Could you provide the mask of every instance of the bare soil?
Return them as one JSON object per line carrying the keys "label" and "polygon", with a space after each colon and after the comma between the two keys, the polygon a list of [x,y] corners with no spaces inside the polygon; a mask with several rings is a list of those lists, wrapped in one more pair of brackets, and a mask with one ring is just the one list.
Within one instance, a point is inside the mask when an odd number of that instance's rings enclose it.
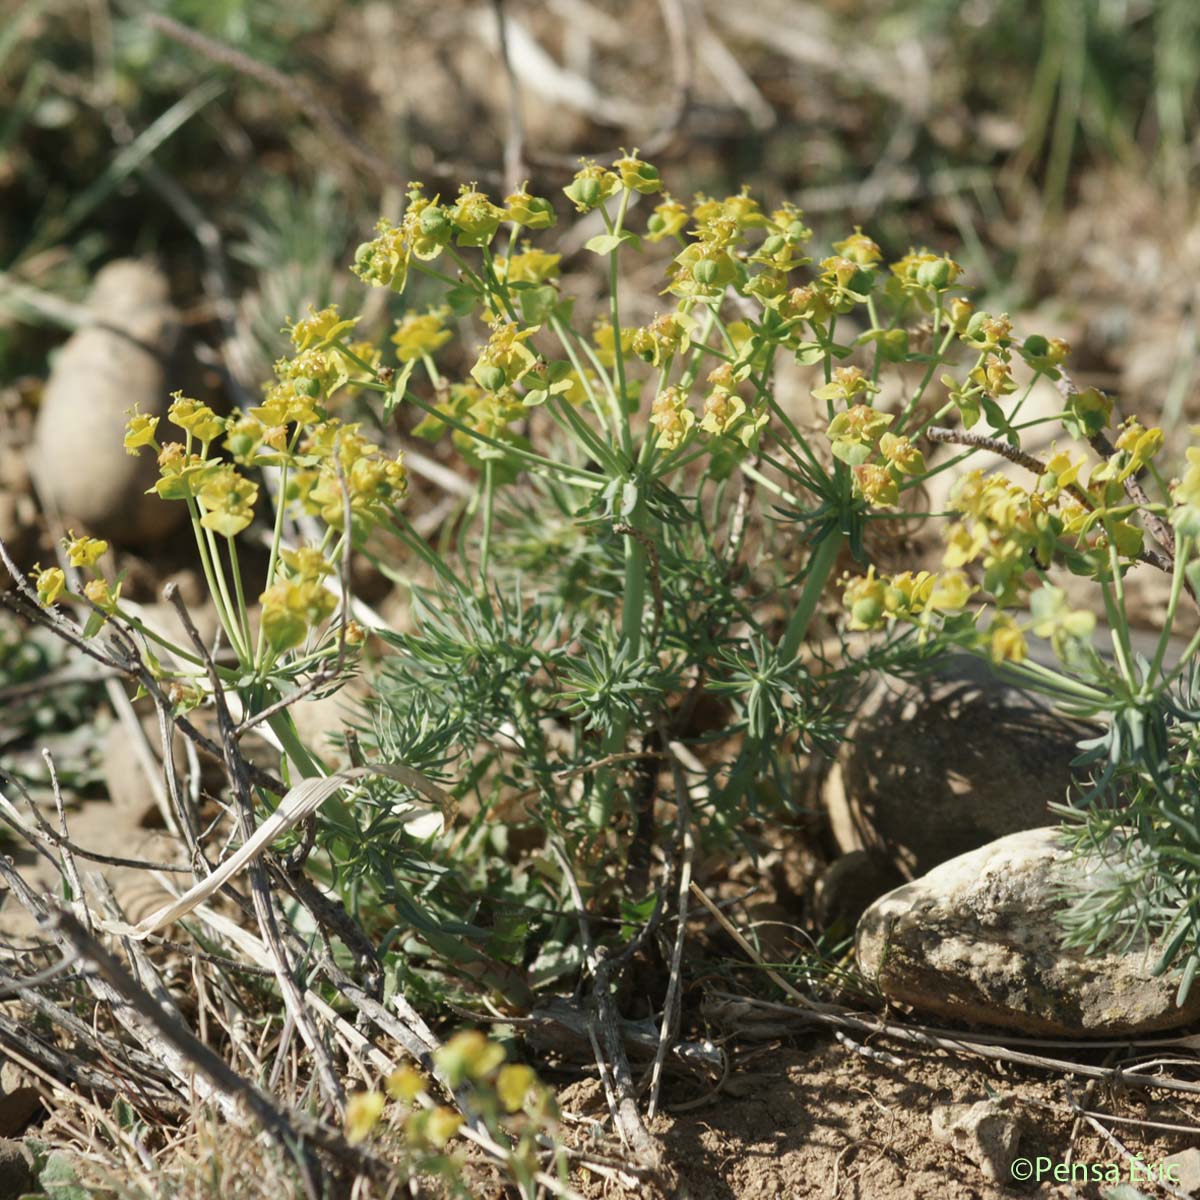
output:
{"label": "bare soil", "polygon": [[[1131,1120],[1175,1124],[1194,1121],[1198,1105],[1174,1096],[1097,1087],[1089,1094],[1083,1080],[1066,1080],[997,1063],[958,1058],[941,1051],[901,1051],[902,1067],[876,1062],[822,1035],[805,1045],[771,1048],[702,1107],[671,1112],[686,1097],[665,1093],[667,1110],[651,1127],[664,1143],[678,1181],[671,1195],[682,1200],[804,1200],[989,1200],[1007,1198],[1098,1200],[1112,1183],[992,1182],[967,1155],[932,1138],[931,1114],[936,1106],[1005,1096],[1021,1126],[1020,1156],[1062,1164],[1115,1166],[1128,1183],[1130,1166],[1122,1151],[1072,1114],[1072,1099],[1089,1111]],[[1160,1132],[1105,1120],[1128,1151],[1149,1165],[1196,1144],[1195,1134]],[[559,1092],[563,1109],[600,1116],[604,1102],[598,1084],[587,1079]],[[589,1200],[615,1195],[612,1183],[594,1176],[572,1181]],[[1147,1197],[1170,1194],[1144,1181],[1139,1186]]]}

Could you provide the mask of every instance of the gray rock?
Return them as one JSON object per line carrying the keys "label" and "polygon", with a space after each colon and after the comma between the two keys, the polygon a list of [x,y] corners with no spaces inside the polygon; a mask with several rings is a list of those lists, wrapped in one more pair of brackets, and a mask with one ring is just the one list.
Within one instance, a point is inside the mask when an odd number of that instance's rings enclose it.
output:
{"label": "gray rock", "polygon": [[1011,1182],[1010,1169],[1015,1158],[1021,1134],[1020,1125],[1003,1100],[989,1099],[972,1104],[958,1104],[935,1107],[931,1114],[932,1133],[936,1140],[952,1147],[978,1165],[989,1181],[1005,1183]]}
{"label": "gray rock", "polygon": [[1193,988],[1184,1007],[1175,1006],[1177,980],[1150,974],[1157,957],[1156,947],[1145,946],[1088,954],[1081,949],[1063,949],[1056,914],[1062,908],[1061,889],[1081,878],[1084,869],[1061,844],[1057,827],[1015,833],[944,864],[876,901],[859,922],[856,936],[858,964],[888,998],[946,1018],[1013,1029],[1036,1035],[1119,1036],[1173,1028],[1200,1019],[1200,988]]}
{"label": "gray rock", "polygon": [[847,730],[847,740],[825,781],[823,795],[835,842],[844,854],[862,849],[896,866],[903,878],[914,879],[938,864],[1012,832],[1045,826],[1051,819],[1047,804],[1063,801],[1071,780],[1070,763],[1077,753],[1076,742],[1091,731],[1052,712],[1041,700],[997,680],[984,662],[956,655],[938,675],[909,683],[886,677],[869,693]]}
{"label": "gray rock", "polygon": [[152,541],[170,531],[184,516],[184,506],[143,494],[158,478],[152,450],[131,457],[122,446],[127,411],[136,403],[143,414],[164,416],[169,400],[168,362],[178,336],[178,315],[170,303],[166,280],[153,265],[134,260],[117,260],[99,271],[88,304],[97,315],[97,323],[75,331],[58,353],[42,399],[31,452],[32,473],[44,505],[62,519],[64,526],[133,545]]}
{"label": "gray rock", "polygon": [[1160,1178],[1169,1179],[1177,1189],[1189,1194],[1200,1193],[1200,1149],[1190,1148],[1163,1158],[1160,1165],[1167,1174],[1160,1174]]}

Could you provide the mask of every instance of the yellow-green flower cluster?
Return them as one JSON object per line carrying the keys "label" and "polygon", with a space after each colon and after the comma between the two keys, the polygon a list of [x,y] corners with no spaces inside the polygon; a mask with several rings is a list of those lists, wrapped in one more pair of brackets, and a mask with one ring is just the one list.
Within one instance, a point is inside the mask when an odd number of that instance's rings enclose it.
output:
{"label": "yellow-green flower cluster", "polygon": [[507,222],[533,230],[548,229],[555,221],[553,208],[546,199],[531,195],[524,185],[506,198],[504,207],[495,204],[487,194],[470,184],[463,184],[452,206],[441,205],[438,197],[428,199],[421,184],[416,182],[409,188],[407,205],[399,225],[382,219],[376,224],[376,237],[358,247],[352,269],[364,282],[402,292],[414,260],[419,263],[436,259],[452,241],[460,247],[485,247],[490,244],[501,224]]}
{"label": "yellow-green flower cluster", "polygon": [[319,516],[331,529],[344,530],[346,501],[348,495],[353,535],[359,541],[373,527],[387,518],[406,495],[408,480],[401,452],[391,459],[360,433],[361,424],[347,424],[331,419],[313,430],[302,446],[303,453],[317,460],[317,467],[298,471],[293,480],[289,495],[297,497],[308,511]]}
{"label": "yellow-green flower cluster", "polygon": [[633,331],[630,343],[632,349],[639,357],[655,366],[662,366],[684,351],[688,346],[696,326],[695,320],[683,312],[674,312],[657,316],[649,325]]}
{"label": "yellow-green flower cluster", "polygon": [[945,256],[935,255],[927,249],[917,250],[910,249],[909,253],[891,265],[891,272],[905,291],[911,293],[924,293],[930,290],[941,292],[954,285],[962,273],[962,268],[957,262]]}
{"label": "yellow-green flower cluster", "polygon": [[523,379],[534,367],[539,360],[525,343],[538,331],[538,326],[522,329],[512,322],[500,322],[493,326],[489,339],[471,370],[471,375],[482,388],[489,391],[498,391]]}
{"label": "yellow-green flower cluster", "polygon": [[890,427],[892,418],[867,404],[859,403],[836,414],[830,422],[826,432],[831,441],[834,457],[851,465],[862,463],[872,456],[884,431]]}
{"label": "yellow-green flower cluster", "polygon": [[63,540],[65,549],[71,566],[92,568],[109,549],[109,543],[105,540],[82,536],[76,536],[73,531],[69,531]]}
{"label": "yellow-green flower cluster", "polygon": [[664,450],[673,450],[681,444],[697,421],[696,417],[688,405],[686,392],[676,386],[670,386],[658,393],[653,403],[650,418],[650,422],[657,432],[658,443]]}
{"label": "yellow-green flower cluster", "polygon": [[258,485],[241,476],[233,465],[225,463],[214,463],[209,466],[200,480],[196,494],[202,513],[200,520],[202,526],[228,538],[234,537],[251,524],[258,493]]}
{"label": "yellow-green flower cluster", "polygon": [[544,284],[557,279],[560,273],[562,255],[534,248],[524,241],[521,252],[509,258],[497,257],[494,262],[498,277],[507,283],[519,283]]}
{"label": "yellow-green flower cluster", "polygon": [[[1200,447],[1192,446],[1186,450],[1187,467],[1182,478],[1174,484],[1171,493],[1172,503],[1171,520],[1177,532],[1183,536],[1195,537],[1200,536]],[[1200,435],[1200,426],[1192,426],[1191,433]]]}
{"label": "yellow-green flower cluster", "polygon": [[64,571],[58,567],[54,567],[43,569],[38,562],[33,567],[31,572],[38,599],[41,604],[48,607],[53,605],[59,600],[66,590],[66,577]]}
{"label": "yellow-green flower cluster", "polygon": [[814,397],[826,401],[831,411],[836,402],[849,403],[849,407],[834,414],[826,430],[835,458],[851,466],[856,493],[876,507],[892,507],[899,502],[899,486],[904,476],[919,476],[925,469],[923,454],[907,437],[889,432],[894,418],[875,409],[867,401],[879,388],[857,367],[835,368],[830,382],[813,392]]}
{"label": "yellow-green flower cluster", "polygon": [[936,574],[925,571],[903,573],[890,577],[877,577],[872,565],[865,575],[845,578],[842,602],[849,612],[848,628],[858,631],[877,630],[897,619],[903,619],[927,627],[934,615],[961,611],[969,601],[975,589],[962,571],[950,569]]}
{"label": "yellow-green flower cluster", "polygon": [[402,363],[417,361],[431,356],[451,339],[453,333],[444,326],[450,310],[445,306],[422,313],[410,312],[396,322],[396,331],[390,339],[396,347],[396,358]]}
{"label": "yellow-green flower cluster", "polygon": [[1164,437],[1162,430],[1156,427],[1146,429],[1134,418],[1130,418],[1123,423],[1121,432],[1114,445],[1116,453],[1092,472],[1089,482],[1112,481],[1120,484],[1147,466],[1163,447]]}
{"label": "yellow-green flower cluster", "polygon": [[960,480],[952,493],[951,507],[964,516],[947,529],[943,563],[952,569],[980,561],[984,572],[984,587],[1002,607],[1017,603],[1023,596],[1026,574],[1032,565],[1030,555],[1045,566],[1051,561],[1062,526],[1043,496],[1029,492],[999,475],[986,476],[976,469]]}
{"label": "yellow-green flower cluster", "polygon": [[286,329],[297,352],[302,353],[311,349],[318,350],[325,348],[354,328],[360,318],[341,318],[337,305],[331,305],[317,311],[310,305],[308,316],[296,322],[289,321]]}
{"label": "yellow-green flower cluster", "polygon": [[505,220],[531,230],[539,230],[552,227],[557,220],[552,206],[547,199],[530,194],[524,182],[519,189],[506,197]]}
{"label": "yellow-green flower cluster", "polygon": [[[99,560],[110,549],[107,541],[86,536],[78,536],[71,530],[61,541],[71,567],[94,571]],[[67,589],[67,578],[63,569],[57,566],[43,569],[39,563],[34,565],[31,573],[39,602],[49,608],[65,596],[76,599]],[[83,595],[104,612],[110,614],[116,610],[121,588],[120,583],[114,588],[100,575],[84,583]],[[94,627],[90,625],[84,632],[89,637]]]}
{"label": "yellow-green flower cluster", "polygon": [[[611,368],[615,365],[616,345],[616,337],[612,324],[607,321],[598,321],[593,328],[592,337],[597,359],[603,367]],[[637,329],[623,327],[620,332],[621,355],[626,356],[634,353],[634,340],[637,334]]]}
{"label": "yellow-green flower cluster", "polygon": [[604,202],[616,194],[623,186],[621,176],[591,160],[582,160],[580,169],[575,174],[570,184],[563,191],[579,213],[585,213],[602,206]]}
{"label": "yellow-green flower cluster", "polygon": [[323,553],[315,547],[302,547],[294,551],[284,550],[279,554],[288,577],[279,579],[260,595],[262,630],[267,643],[275,653],[281,653],[302,643],[310,633],[331,616],[337,607],[337,598],[322,582],[334,570]]}

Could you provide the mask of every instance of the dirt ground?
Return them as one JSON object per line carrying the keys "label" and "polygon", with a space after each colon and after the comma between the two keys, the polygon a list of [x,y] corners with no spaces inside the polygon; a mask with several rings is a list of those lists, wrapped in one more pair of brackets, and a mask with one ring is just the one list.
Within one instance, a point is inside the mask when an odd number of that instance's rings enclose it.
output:
{"label": "dirt ground", "polygon": [[[1115,1166],[1127,1184],[1131,1170],[1126,1156],[1083,1121],[1076,1130],[1071,1098],[1091,1112],[1168,1125],[1194,1121],[1197,1105],[1177,1096],[1096,1087],[1089,1097],[1085,1080],[1069,1081],[999,1063],[955,1057],[940,1051],[900,1051],[902,1066],[873,1061],[823,1035],[798,1045],[764,1049],[747,1072],[731,1077],[722,1093],[701,1107],[659,1115],[651,1129],[662,1137],[679,1180],[674,1195],[683,1200],[972,1200],[1025,1197],[1040,1200],[1099,1200],[1112,1183],[1051,1183],[1053,1164]],[[1041,1182],[990,1181],[970,1157],[932,1137],[931,1114],[937,1106],[988,1099],[1006,1097],[1022,1130],[1018,1152],[1048,1176]],[[1195,1134],[1160,1132],[1106,1120],[1127,1150],[1149,1165],[1196,1144]],[[565,1111],[599,1116],[604,1102],[597,1084],[589,1079],[564,1089],[559,1097]],[[613,1183],[595,1177],[572,1180],[589,1200],[614,1195]],[[1143,1181],[1139,1187],[1147,1197],[1171,1194]],[[667,1091],[667,1109],[688,1101]]]}

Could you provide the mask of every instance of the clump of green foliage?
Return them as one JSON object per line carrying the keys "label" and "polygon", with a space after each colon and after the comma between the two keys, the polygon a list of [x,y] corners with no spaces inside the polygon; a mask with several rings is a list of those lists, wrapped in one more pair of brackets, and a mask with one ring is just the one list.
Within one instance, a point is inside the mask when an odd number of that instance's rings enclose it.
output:
{"label": "clump of green foliage", "polygon": [[[1190,759],[1164,638],[1152,663],[1133,662],[1123,610],[1123,576],[1145,561],[1173,572],[1168,629],[1185,590],[1195,585],[1196,465],[1154,505],[1137,480],[1154,470],[1163,435],[1129,419],[1108,442],[1112,401],[1070,383],[1062,340],[1016,334],[1007,316],[978,311],[960,293],[962,268],[948,256],[917,249],[886,265],[880,247],[858,228],[814,261],[809,227],[790,203],[767,212],[748,192],[685,204],[664,193],[657,169],[632,153],[607,166],[586,162],[564,190],[571,209],[598,229],[583,249],[598,265],[604,302],[585,325],[586,298],[562,287],[563,253],[540,245],[559,220],[554,203],[521,187],[499,203],[469,184],[446,203],[413,184],[404,213],[357,250],[353,270],[366,283],[401,294],[415,274],[441,286],[441,304],[401,314],[387,348],[355,332],[360,320],[331,306],[290,323],[293,354],[279,360],[261,404],[228,416],[178,394],[167,418],[181,433],[167,441],[156,418],[132,414],[125,445],[157,452],[162,500],[186,505],[231,659],[218,667],[221,684],[240,698],[247,724],[264,721],[285,753],[289,781],[329,773],[317,747],[302,745],[287,706],[299,693],[336,688],[361,654],[368,632],[353,618],[347,559],[358,552],[411,588],[411,630],[376,629],[386,648],[366,747],[449,790],[468,815],[454,826],[419,824],[394,802],[410,783],[387,778],[322,809],[309,869],[334,887],[384,950],[392,988],[489,988],[520,1004],[582,962],[574,905],[636,926],[662,907],[652,861],[679,831],[660,822],[664,801],[696,829],[704,847],[728,853],[751,816],[776,815],[793,803],[788,772],[798,753],[836,746],[856,682],[872,668],[913,669],[943,646],[959,645],[1106,724],[1107,768],[1081,803],[1093,830],[1105,796],[1150,796],[1149,826],[1130,845],[1174,844],[1183,827],[1162,806]],[[382,448],[393,422],[409,415],[412,436],[451,440],[474,489],[450,542],[433,546],[407,518],[405,453]],[[124,617],[155,646],[154,668],[184,710],[205,701],[212,678],[193,649],[168,644],[121,607],[120,582],[95,576],[84,588],[94,635],[108,616]],[[872,539],[912,515],[947,518],[942,568],[883,575],[869,560]],[[1042,462],[1021,451],[1022,409],[1040,380],[1060,387],[1062,431],[1077,440]],[[845,565],[845,629],[890,631],[873,649],[828,660],[807,644]],[[253,605],[239,568],[238,539],[256,522],[260,472],[275,476],[267,582]],[[917,512],[918,488],[981,449],[998,452],[1032,477],[1029,488],[996,472],[964,472],[944,513]],[[627,258],[661,256],[663,309],[642,325],[625,324]],[[1173,910],[1159,891],[1138,919],[1173,935],[1162,968],[1195,951],[1189,901]],[[1069,605],[1055,571],[1092,579],[1113,631],[1112,664],[1092,647],[1095,613]],[[811,370],[813,419],[775,384],[781,356]],[[104,545],[82,537],[66,546],[71,565],[93,572]],[[62,569],[37,572],[44,603],[72,596]],[[804,547],[801,568],[790,576],[774,551],[781,531]],[[460,330],[472,365],[455,375],[437,363]],[[366,398],[377,432],[342,417],[348,397]],[[1029,658],[1027,635],[1049,639],[1059,668]],[[306,544],[286,545],[285,522],[309,532]],[[639,233],[634,222],[644,197],[655,198]],[[935,465],[926,460],[948,443],[959,449]]]}

